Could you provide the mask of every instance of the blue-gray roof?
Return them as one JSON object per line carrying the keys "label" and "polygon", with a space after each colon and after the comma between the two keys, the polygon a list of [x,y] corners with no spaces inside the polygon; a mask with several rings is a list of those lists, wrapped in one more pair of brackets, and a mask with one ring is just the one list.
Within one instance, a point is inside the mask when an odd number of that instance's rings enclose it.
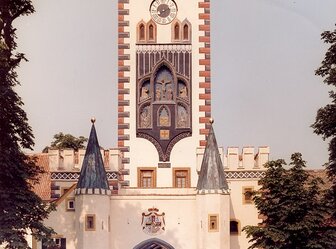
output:
{"label": "blue-gray roof", "polygon": [[82,166],[80,175],[79,180],[77,184],[77,189],[102,189],[109,190],[109,186],[105,169],[100,149],[94,124],[94,120],[92,126],[85,155]]}
{"label": "blue-gray roof", "polygon": [[210,124],[210,128],[209,133],[207,137],[207,141],[205,150],[202,162],[198,181],[197,186],[197,190],[221,190],[228,191],[228,185],[225,177],[223,164],[221,158],[212,124]]}

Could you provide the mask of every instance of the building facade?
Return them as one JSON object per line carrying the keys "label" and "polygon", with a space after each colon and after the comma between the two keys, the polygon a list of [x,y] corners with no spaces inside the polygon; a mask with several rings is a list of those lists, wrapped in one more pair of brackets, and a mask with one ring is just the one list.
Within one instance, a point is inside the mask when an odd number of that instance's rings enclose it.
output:
{"label": "building facade", "polygon": [[[58,209],[52,213],[46,223],[56,230],[55,240],[60,248],[75,249],[119,249],[123,248],[138,249],[150,248],[177,249],[246,249],[249,241],[241,230],[245,225],[257,224],[260,220],[248,192],[258,188],[258,180],[264,173],[263,164],[268,161],[269,147],[259,147],[257,152],[253,147],[244,147],[241,154],[237,147],[229,147],[226,154],[217,144],[211,114],[210,0],[118,0],[118,144],[116,149],[100,150],[95,128],[93,123],[87,149],[76,152],[72,150],[49,150],[47,157],[50,174],[50,194]],[[33,247],[45,249],[42,243],[33,241]]]}

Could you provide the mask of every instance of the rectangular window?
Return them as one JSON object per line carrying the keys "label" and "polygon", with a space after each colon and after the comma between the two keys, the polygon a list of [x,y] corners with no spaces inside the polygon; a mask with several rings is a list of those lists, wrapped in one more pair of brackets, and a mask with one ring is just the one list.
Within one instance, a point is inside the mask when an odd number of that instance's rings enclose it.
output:
{"label": "rectangular window", "polygon": [[218,221],[218,214],[210,214],[208,217],[208,231],[211,232],[217,232],[219,230]]}
{"label": "rectangular window", "polygon": [[173,168],[173,187],[178,188],[189,188],[190,186],[190,168]]}
{"label": "rectangular window", "polygon": [[67,198],[66,203],[66,210],[69,211],[75,211],[75,202],[74,198]]}
{"label": "rectangular window", "polygon": [[58,238],[53,238],[54,245],[51,245],[47,244],[45,240],[42,240],[42,249],[55,249],[53,248],[62,249],[66,249],[66,238],[56,237]]}
{"label": "rectangular window", "polygon": [[95,222],[96,224],[95,215],[93,214],[88,214],[87,216],[86,214],[85,223],[85,230],[88,231],[95,231],[96,227],[96,226]]}
{"label": "rectangular window", "polygon": [[252,204],[253,202],[252,193],[254,190],[254,188],[252,187],[243,187],[242,191],[243,197],[243,204]]}
{"label": "rectangular window", "polygon": [[156,187],[156,168],[138,168],[138,187],[143,188],[152,188]]}

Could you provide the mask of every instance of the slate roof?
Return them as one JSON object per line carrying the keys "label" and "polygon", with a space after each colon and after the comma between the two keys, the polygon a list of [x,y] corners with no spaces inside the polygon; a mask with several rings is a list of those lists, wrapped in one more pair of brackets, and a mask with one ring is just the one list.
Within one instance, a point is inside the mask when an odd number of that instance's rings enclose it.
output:
{"label": "slate roof", "polygon": [[100,151],[100,147],[98,141],[96,131],[94,124],[94,119],[92,122],[92,126],[85,155],[84,157],[80,175],[77,185],[77,189],[92,189],[109,190],[109,186],[104,165],[103,159]]}
{"label": "slate roof", "polygon": [[208,190],[221,190],[224,192],[228,192],[228,185],[225,177],[223,163],[222,163],[213,127],[211,122],[209,133],[207,137],[207,142],[202,162],[198,181],[197,186],[197,191]]}

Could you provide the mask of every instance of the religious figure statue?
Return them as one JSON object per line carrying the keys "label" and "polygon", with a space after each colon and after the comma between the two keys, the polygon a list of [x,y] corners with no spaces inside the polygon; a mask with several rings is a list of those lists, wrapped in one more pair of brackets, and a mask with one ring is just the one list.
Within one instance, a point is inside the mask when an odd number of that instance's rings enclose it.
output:
{"label": "religious figure statue", "polygon": [[187,90],[186,86],[184,86],[180,89],[179,94],[179,96],[183,98],[187,98]]}
{"label": "religious figure statue", "polygon": [[145,86],[144,85],[141,89],[141,97],[140,98],[141,100],[144,99],[148,98],[149,94],[149,91],[147,87]]}
{"label": "religious figure statue", "polygon": [[149,128],[151,123],[151,115],[149,111],[148,112],[148,108],[144,108],[141,113],[140,116],[140,127],[143,128]]}
{"label": "religious figure statue", "polygon": [[158,87],[156,90],[156,96],[155,94],[156,98],[155,98],[157,101],[161,100],[161,91]]}
{"label": "religious figure statue", "polygon": [[169,87],[166,94],[166,99],[168,100],[172,100],[173,98],[173,89],[172,91],[171,87]]}
{"label": "religious figure statue", "polygon": [[183,128],[187,127],[187,115],[186,110],[182,107],[178,112],[178,117],[177,126]]}

